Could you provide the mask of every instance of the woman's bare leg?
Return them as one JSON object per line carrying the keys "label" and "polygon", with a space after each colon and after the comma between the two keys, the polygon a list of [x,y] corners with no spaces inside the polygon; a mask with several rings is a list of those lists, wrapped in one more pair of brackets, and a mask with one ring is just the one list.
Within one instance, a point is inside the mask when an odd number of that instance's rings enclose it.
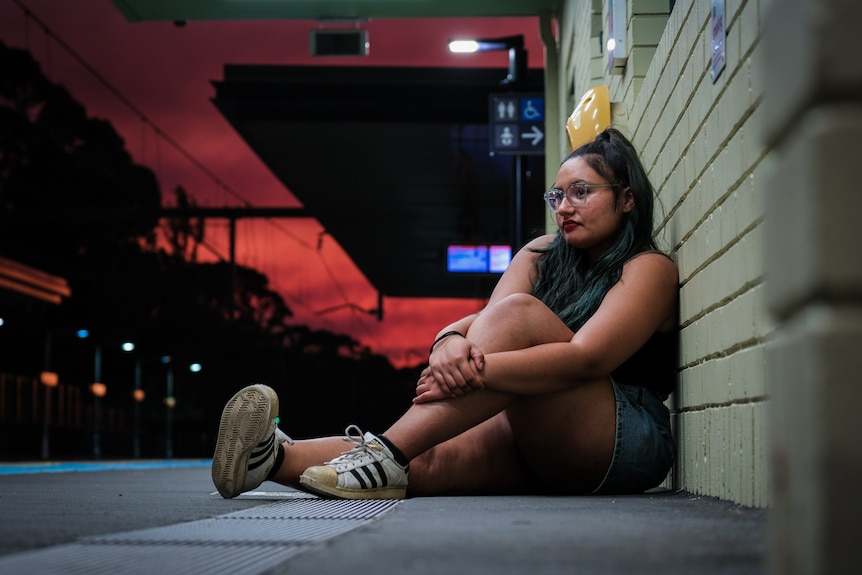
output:
{"label": "woman's bare leg", "polygon": [[429,449],[411,461],[408,496],[473,494],[477,493],[498,495],[503,494],[524,493],[530,490],[532,483],[515,444],[507,418],[501,413],[471,428],[462,434]]}
{"label": "woman's bare leg", "polygon": [[[516,396],[487,390],[472,392],[457,399],[418,404],[414,404],[385,434],[407,457],[411,459],[433,446],[459,434],[502,411],[514,400]],[[526,348],[541,343],[569,340],[573,334],[552,311],[534,297],[526,294],[515,294],[486,309],[473,323],[466,336],[486,353]]]}
{"label": "woman's bare leg", "polygon": [[[615,438],[615,397],[609,380],[596,380],[566,391],[545,395],[516,398],[500,413],[460,434],[425,451],[411,461],[408,491],[411,495],[429,495],[453,493],[477,493],[492,494],[533,492],[590,493],[600,484],[611,461]],[[453,401],[458,402],[487,391],[478,391]]]}
{"label": "woman's bare leg", "polygon": [[609,378],[584,383],[573,389],[546,395],[521,397],[505,411],[518,451],[537,482],[546,490],[570,493],[589,493],[599,486],[606,473],[612,459],[616,436],[616,398]]}
{"label": "woman's bare leg", "polygon": [[[615,439],[615,397],[608,378],[580,384],[566,391],[536,396],[516,396],[485,390],[472,392],[458,399],[415,405],[384,434],[411,459],[410,494],[428,494],[454,492],[521,492],[539,481],[541,488],[572,492],[589,492],[600,483],[609,465]],[[551,341],[568,341],[573,334],[550,310],[531,296],[520,294],[505,299],[479,316],[466,335],[484,351],[490,352],[521,348]],[[561,476],[567,482],[560,486]]]}
{"label": "woman's bare leg", "polygon": [[[427,494],[461,492],[512,492],[526,489],[533,475],[549,483],[565,473],[568,491],[585,491],[599,482],[609,463],[613,447],[615,428],[614,395],[608,380],[584,383],[567,391],[541,396],[522,397],[486,390],[476,391],[456,399],[414,405],[383,434],[411,460],[410,477],[410,494]],[[483,311],[466,334],[486,353],[520,348],[552,341],[568,341],[573,334],[551,311],[532,296],[516,294]],[[332,459],[350,447],[340,437],[295,442],[293,446],[285,445],[285,461],[272,480],[295,486],[299,476],[306,468]]]}
{"label": "woman's bare leg", "polygon": [[299,476],[307,468],[315,465],[319,465],[336,457],[351,448],[352,444],[345,441],[343,437],[334,436],[314,439],[296,440],[292,446],[287,443],[282,444],[285,456],[282,464],[270,480],[288,486],[297,486],[299,482]]}

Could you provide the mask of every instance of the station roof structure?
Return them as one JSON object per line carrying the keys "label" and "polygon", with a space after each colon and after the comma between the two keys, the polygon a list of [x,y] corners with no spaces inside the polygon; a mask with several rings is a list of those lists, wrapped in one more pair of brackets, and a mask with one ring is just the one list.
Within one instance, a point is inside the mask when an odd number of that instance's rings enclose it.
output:
{"label": "station roof structure", "polygon": [[564,0],[332,0],[112,0],[115,5],[129,21],[233,20],[254,19],[346,19],[449,17],[502,17],[535,16],[543,12],[556,11]]}
{"label": "station roof structure", "polygon": [[[455,244],[513,244],[513,162],[511,156],[489,155],[488,130],[489,94],[510,89],[500,86],[506,71],[503,63],[498,69],[335,66],[225,65],[223,78],[215,81],[215,105],[249,146],[342,247],[382,297],[487,297],[499,276],[495,274],[459,274],[446,272],[447,246]],[[388,18],[533,16],[556,7],[558,0],[436,0],[344,2],[323,0],[229,2],[214,0],[113,0],[129,21],[143,20]],[[544,162],[535,161],[535,182],[526,182],[524,193],[537,196],[533,229],[544,225],[544,210],[540,199],[544,181]],[[519,89],[539,93],[544,91],[543,69],[529,69]]]}
{"label": "station roof structure", "polygon": [[[474,69],[266,66],[226,66],[223,80],[216,83],[215,105],[261,159],[335,239],[382,295],[398,297],[487,297],[498,275],[447,273],[447,249],[449,245],[511,245],[513,176],[511,157],[488,155],[488,93],[500,90],[500,69]],[[542,223],[541,187],[544,181],[537,177],[532,193],[536,198],[538,223]],[[535,91],[542,91],[542,72],[538,69],[530,75]]]}

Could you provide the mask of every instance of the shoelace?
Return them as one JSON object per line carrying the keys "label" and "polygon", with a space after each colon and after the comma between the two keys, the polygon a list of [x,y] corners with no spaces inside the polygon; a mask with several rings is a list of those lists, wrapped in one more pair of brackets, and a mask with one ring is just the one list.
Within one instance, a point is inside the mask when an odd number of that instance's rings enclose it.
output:
{"label": "shoelace", "polygon": [[365,443],[364,438],[364,434],[360,428],[354,424],[350,424],[345,430],[345,441],[352,443],[357,446]]}
{"label": "shoelace", "polygon": [[278,428],[278,424],[280,423],[280,419],[277,415],[275,419],[276,429],[275,436],[278,443],[285,441],[290,445],[294,445],[295,441],[290,437]]}
{"label": "shoelace", "polygon": [[347,463],[351,461],[361,459],[367,455],[371,455],[373,460],[378,458],[372,455],[373,450],[369,448],[364,438],[364,434],[358,426],[351,424],[345,430],[345,437],[343,441],[354,444],[354,447],[344,452],[339,456],[332,460],[326,463],[335,465]]}

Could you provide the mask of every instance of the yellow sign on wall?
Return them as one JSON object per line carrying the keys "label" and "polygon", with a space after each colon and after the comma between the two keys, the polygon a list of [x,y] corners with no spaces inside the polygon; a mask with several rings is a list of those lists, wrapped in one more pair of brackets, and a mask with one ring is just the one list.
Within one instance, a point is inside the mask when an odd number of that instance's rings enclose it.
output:
{"label": "yellow sign on wall", "polygon": [[610,125],[611,121],[609,94],[607,86],[596,86],[585,93],[569,118],[566,123],[566,129],[570,152],[584,144],[594,140],[599,133]]}

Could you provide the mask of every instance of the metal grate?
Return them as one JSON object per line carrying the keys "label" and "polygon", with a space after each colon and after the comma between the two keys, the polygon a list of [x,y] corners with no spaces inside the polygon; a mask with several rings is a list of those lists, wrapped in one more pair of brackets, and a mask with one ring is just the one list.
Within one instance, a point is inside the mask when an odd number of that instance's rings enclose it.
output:
{"label": "metal grate", "polygon": [[117,573],[150,574],[155,572],[193,574],[242,573],[246,574],[263,573],[302,551],[304,547],[347,532],[383,514],[397,505],[399,501],[350,501],[306,497],[280,501],[214,518],[166,526],[85,538],[78,543],[11,555],[0,559],[0,573],[81,574]]}
{"label": "metal grate", "polygon": [[37,573],[41,575],[94,575],[107,574],[150,575],[154,573],[191,575],[221,573],[260,573],[273,568],[302,551],[302,547],[297,546],[207,545],[113,545],[71,544],[35,551],[16,554],[0,560],[0,573]]}
{"label": "metal grate", "polygon": [[240,511],[221,517],[226,519],[241,518],[265,518],[342,519],[370,519],[392,508],[398,502],[390,500],[372,500],[358,501],[315,499],[308,498],[288,501],[282,501],[269,505]]}

